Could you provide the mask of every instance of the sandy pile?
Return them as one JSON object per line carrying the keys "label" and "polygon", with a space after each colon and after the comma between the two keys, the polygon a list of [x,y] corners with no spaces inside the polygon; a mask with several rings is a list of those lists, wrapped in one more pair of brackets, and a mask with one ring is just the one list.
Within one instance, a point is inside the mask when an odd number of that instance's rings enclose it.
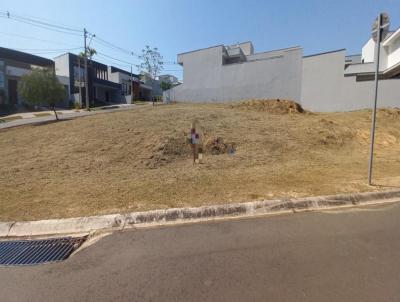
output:
{"label": "sandy pile", "polygon": [[297,103],[293,101],[289,100],[272,99],[270,100],[247,100],[230,106],[232,108],[244,110],[253,110],[266,112],[274,114],[302,113],[304,112],[304,109]]}
{"label": "sandy pile", "polygon": [[234,154],[236,151],[236,144],[232,142],[225,142],[223,138],[222,137],[219,137],[215,138],[209,139],[205,145],[205,153],[213,155],[228,154]]}
{"label": "sandy pile", "polygon": [[[176,161],[191,158],[192,154],[192,148],[190,143],[186,136],[182,135],[181,137],[169,137],[158,144],[154,147],[148,159],[144,161],[145,166],[149,168],[157,168]],[[237,146],[235,142],[227,142],[221,137],[209,138],[203,143],[199,144],[199,148],[203,154],[211,155],[230,154],[235,154]]]}
{"label": "sandy pile", "polygon": [[191,147],[186,137],[182,135],[181,137],[177,136],[172,136],[167,138],[163,140],[161,139],[158,144],[154,147],[149,156],[144,162],[145,166],[149,168],[155,168],[160,167],[173,162],[179,159],[186,158],[190,157],[192,153]]}

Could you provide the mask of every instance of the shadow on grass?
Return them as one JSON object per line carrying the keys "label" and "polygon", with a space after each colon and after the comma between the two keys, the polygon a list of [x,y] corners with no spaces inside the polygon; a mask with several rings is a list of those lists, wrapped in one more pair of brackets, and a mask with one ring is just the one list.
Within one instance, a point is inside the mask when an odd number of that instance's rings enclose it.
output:
{"label": "shadow on grass", "polygon": [[72,118],[64,118],[59,120],[53,119],[55,120],[50,120],[46,121],[36,122],[31,124],[25,125],[28,126],[36,126],[34,127],[41,126],[50,124],[54,124],[63,122],[73,120],[74,118],[70,117]]}
{"label": "shadow on grass", "polygon": [[371,186],[376,187],[385,188],[389,188],[400,189],[400,185],[390,185],[378,184],[372,183]]}

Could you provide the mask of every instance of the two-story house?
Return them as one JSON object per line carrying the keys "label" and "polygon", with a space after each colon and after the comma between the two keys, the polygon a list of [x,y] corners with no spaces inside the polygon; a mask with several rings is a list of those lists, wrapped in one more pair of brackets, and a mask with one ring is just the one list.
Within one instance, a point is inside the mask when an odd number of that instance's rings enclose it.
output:
{"label": "two-story house", "polygon": [[19,51],[11,49],[0,47],[0,104],[14,106],[21,105],[23,101],[18,93],[18,84],[22,76],[31,73],[33,69],[46,69],[54,71],[54,62],[49,59]]}
{"label": "two-story house", "polygon": [[[110,80],[109,77],[108,66],[99,62],[92,60],[88,60],[88,88],[90,104],[92,106],[97,104],[116,103],[120,103],[125,101],[122,93],[121,84]],[[85,105],[86,99],[85,75],[84,60],[77,55],[70,53],[66,53],[55,58],[54,57],[56,75],[68,78],[69,80],[69,94],[71,101],[80,103],[81,107]]]}

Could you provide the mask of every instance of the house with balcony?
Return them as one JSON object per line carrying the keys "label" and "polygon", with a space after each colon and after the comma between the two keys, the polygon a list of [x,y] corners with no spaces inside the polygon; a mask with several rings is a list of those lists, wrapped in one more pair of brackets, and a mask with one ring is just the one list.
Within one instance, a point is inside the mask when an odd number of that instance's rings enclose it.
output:
{"label": "house with balcony", "polygon": [[[381,44],[380,55],[380,64],[379,75],[380,79],[388,79],[398,77],[400,73],[400,28],[397,31],[389,32]],[[346,68],[345,75],[348,76],[357,75],[359,80],[369,80],[374,77],[375,70],[375,66],[374,62],[375,58],[376,45],[372,38],[362,47],[362,52],[360,56],[360,61],[356,64],[352,64]]]}
{"label": "house with balcony", "polygon": [[[90,106],[114,103],[124,103],[125,99],[122,93],[122,87],[120,83],[112,81],[109,77],[108,66],[94,60],[88,60],[88,83],[87,87],[90,101]],[[55,58],[54,57],[56,75],[65,79],[68,79],[69,87],[69,95],[71,103],[79,103],[80,106],[84,106],[86,102],[86,94],[85,75],[84,60],[77,55],[70,53],[66,53]]]}
{"label": "house with balcony", "polygon": [[23,102],[18,92],[18,84],[22,76],[31,73],[33,69],[46,69],[54,72],[54,62],[46,58],[11,49],[0,47],[0,105],[17,106],[22,104]]}

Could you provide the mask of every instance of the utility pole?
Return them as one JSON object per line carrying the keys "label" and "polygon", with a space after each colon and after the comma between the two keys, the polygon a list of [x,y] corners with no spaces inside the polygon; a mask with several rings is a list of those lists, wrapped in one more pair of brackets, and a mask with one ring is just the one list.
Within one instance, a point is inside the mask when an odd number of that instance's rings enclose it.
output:
{"label": "utility pole", "polygon": [[380,52],[380,45],[383,38],[387,35],[388,29],[390,24],[388,15],[384,13],[380,13],[377,18],[373,25],[372,36],[376,44],[375,47],[375,81],[374,100],[374,104],[373,108],[371,128],[370,147],[370,154],[368,172],[368,184],[372,186],[372,172],[373,168],[374,146],[375,139],[376,117],[377,106],[378,92],[378,78],[379,74]]}
{"label": "utility pole", "polygon": [[87,45],[86,40],[87,42],[87,32],[85,27],[84,29],[84,54],[85,80],[85,93],[86,109],[89,110],[90,110],[89,96],[89,91],[88,74],[88,65],[87,58],[88,54]]}
{"label": "utility pole", "polygon": [[130,67],[131,84],[131,103],[132,105],[134,101],[133,94],[133,77],[132,68],[132,64]]}
{"label": "utility pole", "polygon": [[82,107],[82,85],[81,68],[81,59],[79,55],[78,56],[78,73],[79,89],[79,106]]}

